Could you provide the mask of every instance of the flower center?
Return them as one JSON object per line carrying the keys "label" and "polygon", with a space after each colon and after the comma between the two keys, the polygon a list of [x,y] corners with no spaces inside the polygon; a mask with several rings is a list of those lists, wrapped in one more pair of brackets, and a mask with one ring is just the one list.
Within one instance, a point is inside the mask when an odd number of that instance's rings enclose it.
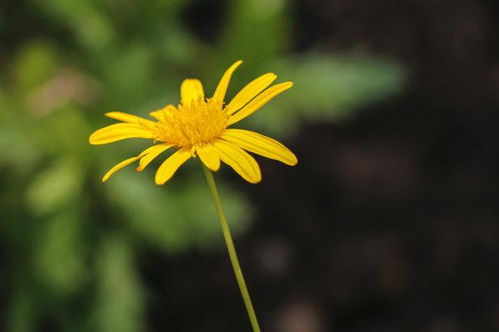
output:
{"label": "flower center", "polygon": [[179,147],[190,147],[201,144],[205,144],[222,135],[226,127],[229,116],[223,108],[223,104],[212,99],[206,99],[200,98],[186,105],[181,104],[177,107],[170,105],[152,114],[157,120],[155,128],[155,140],[164,142],[168,144],[173,144]]}

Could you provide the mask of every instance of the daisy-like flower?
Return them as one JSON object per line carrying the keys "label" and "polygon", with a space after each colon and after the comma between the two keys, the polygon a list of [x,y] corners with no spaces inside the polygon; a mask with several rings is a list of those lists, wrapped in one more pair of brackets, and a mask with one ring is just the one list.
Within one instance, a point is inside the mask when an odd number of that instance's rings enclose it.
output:
{"label": "daisy-like flower", "polygon": [[155,183],[161,185],[168,181],[182,164],[191,158],[199,157],[203,164],[212,171],[217,171],[220,167],[221,161],[233,168],[242,178],[251,183],[258,183],[261,179],[261,171],[256,161],[247,151],[294,166],[298,160],[291,151],[274,139],[252,131],[228,127],[252,114],[274,97],[293,86],[293,82],[286,82],[269,86],[278,77],[272,73],[267,73],[257,78],[248,84],[228,103],[223,103],[232,74],[243,61],[237,61],[225,71],[212,97],[205,97],[203,86],[198,79],[185,79],[180,87],[181,101],[178,106],[169,105],[148,114],[156,121],[121,112],[109,112],[104,115],[122,122],[99,129],[90,135],[89,142],[95,145],[106,144],[130,138],[140,138],[151,139],[154,144],[136,156],[125,160],[112,167],[104,176],[102,181],[108,180],[111,175],[128,165],[138,161],[137,171],[142,171],[153,160],[168,149],[176,149],[158,168],[155,177]]}

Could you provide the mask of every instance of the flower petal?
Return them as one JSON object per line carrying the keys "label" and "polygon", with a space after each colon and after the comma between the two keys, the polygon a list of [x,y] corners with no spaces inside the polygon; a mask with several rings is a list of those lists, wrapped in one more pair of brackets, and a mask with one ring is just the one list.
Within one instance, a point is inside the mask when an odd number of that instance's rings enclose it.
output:
{"label": "flower petal", "polygon": [[173,146],[172,145],[166,144],[156,144],[143,151],[140,156],[141,156],[141,158],[139,162],[139,166],[135,169],[138,171],[143,171],[148,164],[153,160],[160,154],[165,151],[169,148]]}
{"label": "flower petal", "polygon": [[155,176],[155,182],[157,185],[161,185],[167,182],[175,173],[180,166],[192,156],[190,150],[191,149],[180,149],[173,154],[162,163],[158,169]]}
{"label": "flower petal", "polygon": [[110,118],[118,120],[126,123],[143,125],[149,128],[154,126],[154,122],[150,120],[134,115],[122,112],[120,112],[114,111],[116,112],[111,112],[105,113],[106,116]]}
{"label": "flower petal", "polygon": [[153,138],[153,133],[148,129],[140,125],[127,123],[118,123],[100,129],[91,134],[89,138],[89,142],[94,145],[106,144],[129,138]]}
{"label": "flower petal", "polygon": [[175,112],[177,110],[175,106],[171,105],[167,105],[163,108],[155,111],[150,112],[149,115],[159,121],[165,121],[166,119],[166,114]]}
{"label": "flower petal", "polygon": [[110,177],[112,175],[119,170],[120,170],[126,166],[134,162],[140,158],[140,156],[136,156],[125,160],[119,163],[113,167],[103,176],[102,181],[103,182],[107,181]]}
{"label": "flower petal", "polygon": [[239,129],[226,129],[225,133],[223,134],[221,138],[250,152],[272,159],[280,161],[288,165],[293,166],[297,164],[297,158],[291,151],[282,144],[271,138],[255,132]]}
{"label": "flower petal", "polygon": [[244,87],[230,102],[227,106],[228,113],[231,114],[242,108],[245,105],[262,91],[270,85],[277,77],[274,73],[267,73],[255,79]]}
{"label": "flower petal", "polygon": [[251,183],[257,183],[261,181],[261,172],[259,167],[255,159],[246,152],[240,148],[230,143],[220,140],[216,140],[213,144],[214,149],[216,150],[219,155],[220,159],[234,169],[242,178]]}
{"label": "flower petal", "polygon": [[196,148],[196,151],[204,165],[213,171],[217,171],[219,169],[220,165],[220,158],[217,152],[210,144],[205,144],[207,145],[200,146]]}
{"label": "flower petal", "polygon": [[185,79],[181,85],[181,103],[184,105],[190,105],[192,101],[195,101],[201,98],[204,98],[204,92],[202,84],[198,79]]}
{"label": "flower petal", "polygon": [[291,82],[285,82],[283,83],[277,84],[267,89],[255,98],[239,111],[231,116],[228,121],[228,125],[233,124],[247,117],[253,113],[261,107],[266,103],[279,94],[292,87],[293,83]]}
{"label": "flower petal", "polygon": [[221,79],[217,87],[213,96],[213,100],[214,99],[220,102],[223,102],[225,97],[226,92],[232,75],[239,65],[241,65],[243,61],[239,60],[233,64],[226,70]]}

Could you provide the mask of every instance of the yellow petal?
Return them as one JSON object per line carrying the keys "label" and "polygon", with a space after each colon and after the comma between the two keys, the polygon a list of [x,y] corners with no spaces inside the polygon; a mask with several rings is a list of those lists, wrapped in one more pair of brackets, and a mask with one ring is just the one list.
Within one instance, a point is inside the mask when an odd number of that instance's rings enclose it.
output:
{"label": "yellow petal", "polygon": [[241,59],[233,64],[226,70],[221,79],[217,87],[213,96],[213,100],[214,99],[218,101],[223,103],[225,96],[231,77],[233,73],[242,62]]}
{"label": "yellow petal", "polygon": [[138,171],[143,171],[148,164],[153,160],[160,154],[165,151],[169,148],[173,146],[172,145],[164,144],[158,144],[152,146],[145,150],[140,154],[141,158],[139,162],[139,166],[135,169]]}
{"label": "yellow petal", "polygon": [[142,126],[136,124],[122,123],[118,123],[100,129],[91,134],[88,141],[92,144],[97,145],[110,143],[125,139],[132,138],[153,138],[153,133],[149,130]]}
{"label": "yellow petal", "polygon": [[267,89],[255,98],[239,111],[231,116],[228,121],[228,125],[233,124],[245,118],[253,113],[273,98],[284,91],[292,87],[293,83],[291,82],[287,82],[283,83],[277,84]]}
{"label": "yellow petal", "polygon": [[259,167],[257,163],[254,158],[250,156],[247,152],[232,144],[221,140],[216,140],[213,144],[214,149],[216,150],[220,158],[223,162],[227,164],[235,170],[242,178],[251,183],[257,183],[261,181],[261,172]]}
{"label": "yellow petal", "polygon": [[180,149],[173,154],[162,163],[158,169],[155,176],[155,182],[157,185],[161,185],[167,182],[175,173],[180,166],[192,156],[190,150],[191,149]]}
{"label": "yellow petal", "polygon": [[207,144],[202,146],[197,147],[196,151],[204,165],[213,171],[217,171],[219,169],[220,165],[220,160],[219,156],[217,152],[211,145]]}
{"label": "yellow petal", "polygon": [[140,158],[140,156],[136,156],[138,157],[133,157],[125,160],[119,163],[113,167],[103,176],[102,181],[103,182],[107,181],[110,177],[112,175],[119,170],[130,164],[134,162]]}
{"label": "yellow petal", "polygon": [[176,111],[176,107],[172,105],[168,105],[161,109],[150,112],[149,115],[159,121],[163,121],[166,120],[165,115]]}
{"label": "yellow petal", "polygon": [[274,73],[267,73],[257,78],[245,86],[231,101],[227,106],[228,113],[231,114],[242,108],[245,105],[262,91],[270,85],[277,77]]}
{"label": "yellow petal", "polygon": [[116,112],[109,112],[105,114],[107,117],[131,124],[136,124],[143,125],[149,128],[153,126],[154,126],[154,122],[150,120],[134,115],[122,112],[118,112],[114,111]]}
{"label": "yellow petal", "polygon": [[204,93],[202,83],[197,79],[185,79],[181,85],[181,103],[184,105],[188,105],[192,102],[204,97]]}
{"label": "yellow petal", "polygon": [[255,132],[239,129],[226,129],[225,133],[223,134],[221,138],[250,152],[272,159],[277,160],[292,166],[297,164],[297,158],[292,152],[279,142],[271,138]]}

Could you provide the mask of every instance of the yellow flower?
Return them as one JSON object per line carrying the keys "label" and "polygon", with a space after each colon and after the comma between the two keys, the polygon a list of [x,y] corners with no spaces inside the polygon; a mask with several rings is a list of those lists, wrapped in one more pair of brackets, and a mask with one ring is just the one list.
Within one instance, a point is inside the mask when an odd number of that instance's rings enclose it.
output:
{"label": "yellow flower", "polygon": [[223,102],[232,74],[243,61],[236,61],[223,75],[212,98],[205,97],[203,87],[198,79],[187,79],[182,82],[180,90],[182,100],[178,106],[169,105],[148,114],[156,121],[121,112],[108,112],[106,116],[121,121],[98,130],[91,134],[89,142],[95,145],[106,144],[129,138],[141,138],[152,139],[154,144],[136,156],[118,163],[105,174],[102,181],[106,181],[115,172],[132,163],[138,161],[137,171],[142,171],[151,161],[170,148],[177,150],[161,164],[155,175],[155,183],[161,185],[168,181],[180,166],[190,158],[198,156],[204,165],[213,171],[218,171],[221,160],[231,167],[243,178],[251,183],[258,183],[261,179],[261,171],[256,161],[247,151],[294,166],[298,162],[294,154],[282,144],[271,138],[252,131],[228,128],[233,124],[249,116],[274,97],[293,86],[293,82],[286,82],[269,86],[277,77],[274,73],[267,73],[257,78],[245,86],[227,105]]}

